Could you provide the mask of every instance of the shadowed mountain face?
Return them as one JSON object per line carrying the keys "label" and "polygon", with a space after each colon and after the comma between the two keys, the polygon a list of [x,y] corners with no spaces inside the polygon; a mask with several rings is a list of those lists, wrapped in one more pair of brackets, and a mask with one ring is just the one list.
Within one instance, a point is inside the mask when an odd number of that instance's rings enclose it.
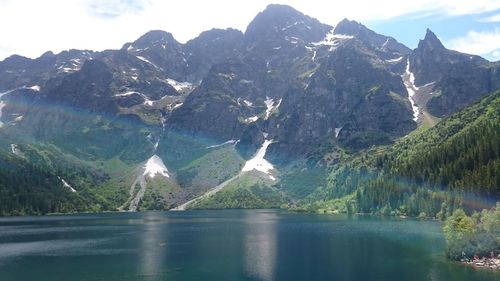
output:
{"label": "shadowed mountain face", "polygon": [[412,53],[410,57],[410,68],[415,74],[415,81],[417,86],[420,86],[432,83],[433,87],[433,96],[427,105],[430,112],[439,117],[445,117],[450,115],[454,112],[467,106],[488,94],[491,93],[500,87],[500,65],[497,63],[491,63],[484,59],[478,56],[461,53],[446,49],[432,31],[427,30],[425,38],[419,42],[418,47]]}
{"label": "shadowed mountain face", "polygon": [[[500,87],[500,65],[478,57],[446,49],[430,30],[414,51],[390,37],[378,34],[357,22],[344,19],[333,28],[288,6],[270,5],[255,17],[244,32],[232,29],[212,29],[181,45],[169,32],[151,31],[120,49],[100,52],[72,50],[56,54],[49,52],[34,60],[14,55],[0,62],[0,135],[4,136],[0,146],[0,154],[6,162],[21,161],[22,170],[36,169],[39,176],[50,174],[52,179],[63,178],[86,192],[71,194],[85,208],[91,205],[105,210],[131,205],[135,208],[167,208],[178,205],[238,175],[245,161],[260,153],[277,165],[269,177],[258,174],[235,179],[252,185],[253,178],[256,185],[276,186],[275,177],[286,176],[286,170],[297,163],[317,163],[333,150],[358,151],[374,145],[388,144],[408,134],[424,122],[422,113],[415,118],[416,110],[440,117],[446,117]],[[158,163],[168,171],[157,177],[140,176],[144,163]],[[68,163],[81,169],[77,174],[62,168]],[[86,175],[100,174],[97,181],[85,181]],[[248,189],[252,199],[257,197],[255,189]],[[273,196],[281,193],[272,188]],[[416,101],[409,98],[415,92]]]}

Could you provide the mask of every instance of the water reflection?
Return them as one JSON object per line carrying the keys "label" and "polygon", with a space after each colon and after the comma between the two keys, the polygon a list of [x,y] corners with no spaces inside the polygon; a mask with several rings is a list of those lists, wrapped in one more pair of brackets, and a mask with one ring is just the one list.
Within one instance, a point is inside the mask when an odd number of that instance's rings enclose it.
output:
{"label": "water reflection", "polygon": [[244,220],[245,224],[244,240],[244,254],[245,270],[250,276],[259,280],[273,280],[275,272],[277,253],[277,217],[276,213],[260,211],[261,212],[255,212],[247,213]]}
{"label": "water reflection", "polygon": [[140,275],[145,276],[155,276],[161,273],[161,269],[165,266],[161,263],[165,260],[165,254],[167,253],[166,228],[165,228],[167,218],[160,213],[156,212],[145,212],[142,225],[142,232],[140,236],[139,260],[140,262]]}
{"label": "water reflection", "polygon": [[[74,281],[104,280],[108,281],[167,280],[185,281],[204,280],[233,280],[250,281],[261,280],[294,281],[303,280],[314,281],[337,280],[434,280],[438,281],[499,280],[497,271],[479,270],[447,261],[444,255],[444,239],[440,231],[441,225],[435,222],[391,219],[383,219],[375,217],[353,217],[301,214],[291,214],[280,211],[233,211],[196,211],[172,213],[158,212],[106,214],[72,222],[65,217],[58,221],[45,222],[46,217],[35,218],[30,221],[0,223],[0,230],[15,231],[11,226],[40,225],[40,235],[27,228],[28,234],[17,233],[0,236],[0,280],[19,281],[31,280]],[[65,229],[71,225],[76,229]]]}

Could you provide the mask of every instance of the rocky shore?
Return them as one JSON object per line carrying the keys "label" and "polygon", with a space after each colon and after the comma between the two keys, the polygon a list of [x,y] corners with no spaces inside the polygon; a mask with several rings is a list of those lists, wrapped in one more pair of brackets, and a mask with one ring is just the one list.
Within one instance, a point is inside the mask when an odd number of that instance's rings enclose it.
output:
{"label": "rocky shore", "polygon": [[500,257],[494,258],[490,258],[482,257],[484,258],[466,259],[462,259],[461,262],[467,265],[479,268],[488,268],[500,271]]}

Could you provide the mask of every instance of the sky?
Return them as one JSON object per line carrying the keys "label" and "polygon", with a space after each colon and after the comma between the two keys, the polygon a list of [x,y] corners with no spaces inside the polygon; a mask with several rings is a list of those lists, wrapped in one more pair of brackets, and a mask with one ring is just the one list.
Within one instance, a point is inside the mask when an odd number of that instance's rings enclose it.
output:
{"label": "sky", "polygon": [[203,31],[213,28],[235,28],[244,32],[251,20],[269,4],[273,3],[289,5],[306,14],[333,26],[344,18],[358,21],[379,33],[391,36],[413,49],[424,36],[427,27],[433,30],[447,48],[482,56],[492,61],[500,60],[500,0],[425,0],[413,1],[391,0],[364,1],[360,0],[250,0],[246,1],[232,0],[176,0],[4,0],[0,0],[0,61],[13,54],[35,58],[49,50],[55,53],[70,49],[88,49],[97,51],[120,48],[124,43],[133,41],[150,30],[157,29],[171,32],[178,41],[185,42],[195,37]]}

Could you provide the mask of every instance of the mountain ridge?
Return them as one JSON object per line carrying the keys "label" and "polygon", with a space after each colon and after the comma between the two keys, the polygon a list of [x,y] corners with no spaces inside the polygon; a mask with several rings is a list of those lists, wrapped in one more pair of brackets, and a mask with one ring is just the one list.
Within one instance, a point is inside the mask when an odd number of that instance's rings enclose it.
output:
{"label": "mountain ridge", "polygon": [[[121,49],[98,52],[73,50],[57,54],[47,53],[34,60],[13,55],[0,63],[0,70],[7,75],[0,76],[0,119],[3,123],[0,134],[6,136],[0,156],[22,162],[25,170],[33,169],[42,178],[44,168],[54,181],[39,184],[43,190],[58,182],[63,191],[66,185],[58,177],[65,179],[77,191],[70,197],[80,201],[77,209],[112,210],[125,206],[133,206],[133,210],[173,208],[210,191],[233,177],[239,178],[217,195],[232,201],[231,207],[237,206],[241,196],[243,206],[256,207],[258,202],[275,207],[302,200],[326,183],[329,170],[346,155],[382,145],[389,145],[418,129],[433,125],[426,118],[447,117],[500,88],[500,66],[477,57],[446,49],[430,30],[415,50],[411,50],[391,37],[378,34],[359,23],[345,19],[335,27],[324,24],[288,6],[271,5],[253,19],[244,33],[234,29],[211,29],[182,45],[167,31],[152,30],[133,42],[125,43]],[[263,158],[274,165],[273,180],[263,171],[240,171],[244,164],[265,147]],[[153,157],[170,172],[168,180],[159,176],[144,180],[138,178],[143,165]],[[58,211],[56,205],[44,204],[42,208],[22,207],[29,213]],[[81,172],[76,175],[61,168],[71,157]],[[97,181],[83,180],[92,174],[102,174]],[[12,185],[4,185],[10,196],[15,193]],[[222,206],[218,204],[198,202],[198,206]],[[68,206],[61,203],[61,210],[68,211]],[[309,182],[299,179],[297,175],[307,178]],[[51,200],[59,201],[56,194]]]}

